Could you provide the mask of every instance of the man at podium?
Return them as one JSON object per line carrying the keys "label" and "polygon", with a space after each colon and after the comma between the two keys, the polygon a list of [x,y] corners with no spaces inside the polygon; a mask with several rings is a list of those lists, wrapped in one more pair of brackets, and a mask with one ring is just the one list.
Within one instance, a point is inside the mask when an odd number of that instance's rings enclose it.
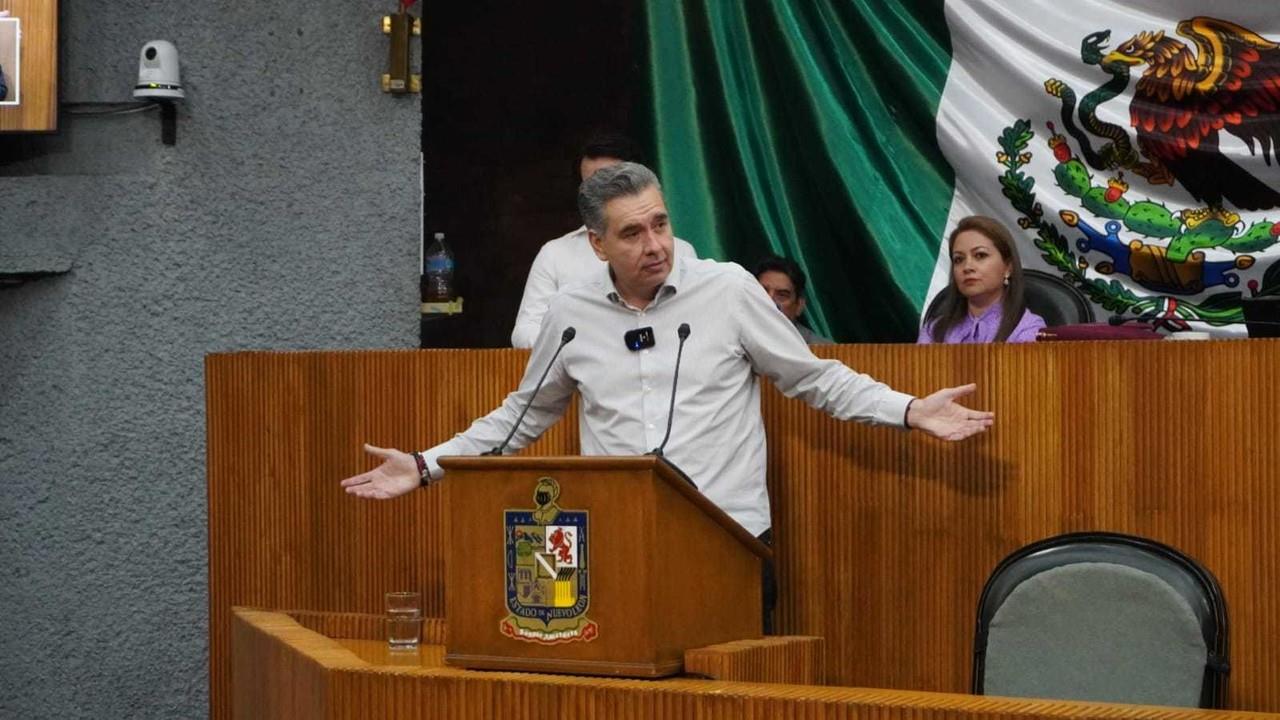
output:
{"label": "man at podium", "polygon": [[[920,430],[941,439],[957,441],[988,429],[994,414],[963,407],[955,399],[974,390],[974,385],[943,389],[920,399],[899,392],[836,361],[817,358],[753,276],[737,264],[677,257],[673,250],[673,231],[658,179],[646,166],[623,162],[599,171],[581,183],[578,202],[593,250],[605,263],[595,279],[562,290],[552,299],[520,385],[497,408],[454,437],[421,453],[366,446],[368,452],[384,460],[377,468],[341,481],[347,492],[363,498],[391,499],[442,477],[438,457],[512,451],[528,446],[561,417],[576,391],[581,397],[581,453],[600,457],[659,453],[686,473],[702,493],[746,529],[766,540],[771,523],[766,481],[766,447],[758,375],[768,377],[787,397],[797,397],[837,418]],[[766,620],[771,608],[771,579],[766,576]]]}

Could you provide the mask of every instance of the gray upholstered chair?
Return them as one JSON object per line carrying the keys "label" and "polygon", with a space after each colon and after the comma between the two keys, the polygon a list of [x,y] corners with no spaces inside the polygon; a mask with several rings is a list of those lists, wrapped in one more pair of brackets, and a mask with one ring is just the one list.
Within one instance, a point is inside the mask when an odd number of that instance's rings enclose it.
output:
{"label": "gray upholstered chair", "polygon": [[972,690],[977,694],[1216,708],[1224,706],[1228,665],[1228,630],[1226,604],[1214,576],[1181,552],[1152,540],[1112,533],[1073,533],[1043,540],[1016,551],[999,564],[988,581],[979,604],[975,641]]}

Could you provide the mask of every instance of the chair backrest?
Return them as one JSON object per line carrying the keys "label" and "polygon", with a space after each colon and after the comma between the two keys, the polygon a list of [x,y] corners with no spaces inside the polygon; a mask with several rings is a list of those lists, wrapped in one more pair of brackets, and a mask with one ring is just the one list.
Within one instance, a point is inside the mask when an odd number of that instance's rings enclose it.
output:
{"label": "chair backrest", "polygon": [[[1095,318],[1092,307],[1085,297],[1068,283],[1049,273],[1024,268],[1024,297],[1027,308],[1044,319],[1047,327],[1053,327],[1094,322]],[[925,313],[926,318],[932,315],[933,311],[951,289],[945,287],[930,303]]]}
{"label": "chair backrest", "polygon": [[1280,337],[1280,296],[1269,295],[1252,297],[1240,297],[1240,303],[1249,338],[1267,338]]}
{"label": "chair backrest", "polygon": [[1058,277],[1049,273],[1024,268],[1023,273],[1025,288],[1024,292],[1026,305],[1031,311],[1041,316],[1049,327],[1094,322],[1095,318],[1092,306],[1084,296],[1070,284]]}
{"label": "chair backrest", "polygon": [[1001,561],[988,580],[979,603],[975,640],[972,690],[977,694],[1220,708],[1225,704],[1228,663],[1228,627],[1226,605],[1215,577],[1191,558],[1164,544],[1128,535],[1094,532],[1062,535],[1028,545]]}

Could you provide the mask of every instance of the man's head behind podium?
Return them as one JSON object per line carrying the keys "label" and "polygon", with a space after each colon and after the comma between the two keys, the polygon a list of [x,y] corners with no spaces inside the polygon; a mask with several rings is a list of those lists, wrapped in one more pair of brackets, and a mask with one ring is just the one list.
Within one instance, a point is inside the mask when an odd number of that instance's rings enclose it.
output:
{"label": "man's head behind podium", "polygon": [[674,240],[669,216],[657,177],[647,168],[636,163],[623,162],[599,170],[583,181],[578,193],[578,205],[593,250],[600,259],[607,262],[617,290],[624,300],[643,307],[667,278],[672,268]]}
{"label": "man's head behind podium", "polygon": [[612,131],[598,130],[591,133],[583,143],[574,159],[573,169],[574,187],[578,187],[580,183],[588,178],[600,169],[623,162],[643,163],[644,159],[638,144],[628,136]]}

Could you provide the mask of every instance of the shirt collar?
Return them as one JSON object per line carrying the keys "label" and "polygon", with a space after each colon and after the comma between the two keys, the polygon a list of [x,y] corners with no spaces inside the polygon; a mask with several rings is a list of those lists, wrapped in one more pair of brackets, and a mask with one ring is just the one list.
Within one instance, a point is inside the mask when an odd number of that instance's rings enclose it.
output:
{"label": "shirt collar", "polygon": [[[679,255],[675,253],[675,246],[673,242],[672,250],[673,254],[672,263],[672,268],[668,276],[659,292],[659,296],[666,294],[678,292],[684,280],[686,267]],[[666,288],[670,288],[669,292]]]}
{"label": "shirt collar", "polygon": [[1001,318],[1003,310],[1003,305],[1002,301],[997,301],[984,311],[981,315],[976,318],[966,313],[966,316],[972,321],[978,323],[990,322],[992,319]]}
{"label": "shirt collar", "polygon": [[[672,268],[663,284],[659,288],[654,299],[646,309],[652,308],[659,304],[667,297],[677,293],[684,277],[685,267],[680,257],[677,255],[672,258]],[[628,307],[619,294],[614,283],[613,274],[607,262],[606,262],[603,269],[604,277],[603,282],[606,297],[612,304]]]}

